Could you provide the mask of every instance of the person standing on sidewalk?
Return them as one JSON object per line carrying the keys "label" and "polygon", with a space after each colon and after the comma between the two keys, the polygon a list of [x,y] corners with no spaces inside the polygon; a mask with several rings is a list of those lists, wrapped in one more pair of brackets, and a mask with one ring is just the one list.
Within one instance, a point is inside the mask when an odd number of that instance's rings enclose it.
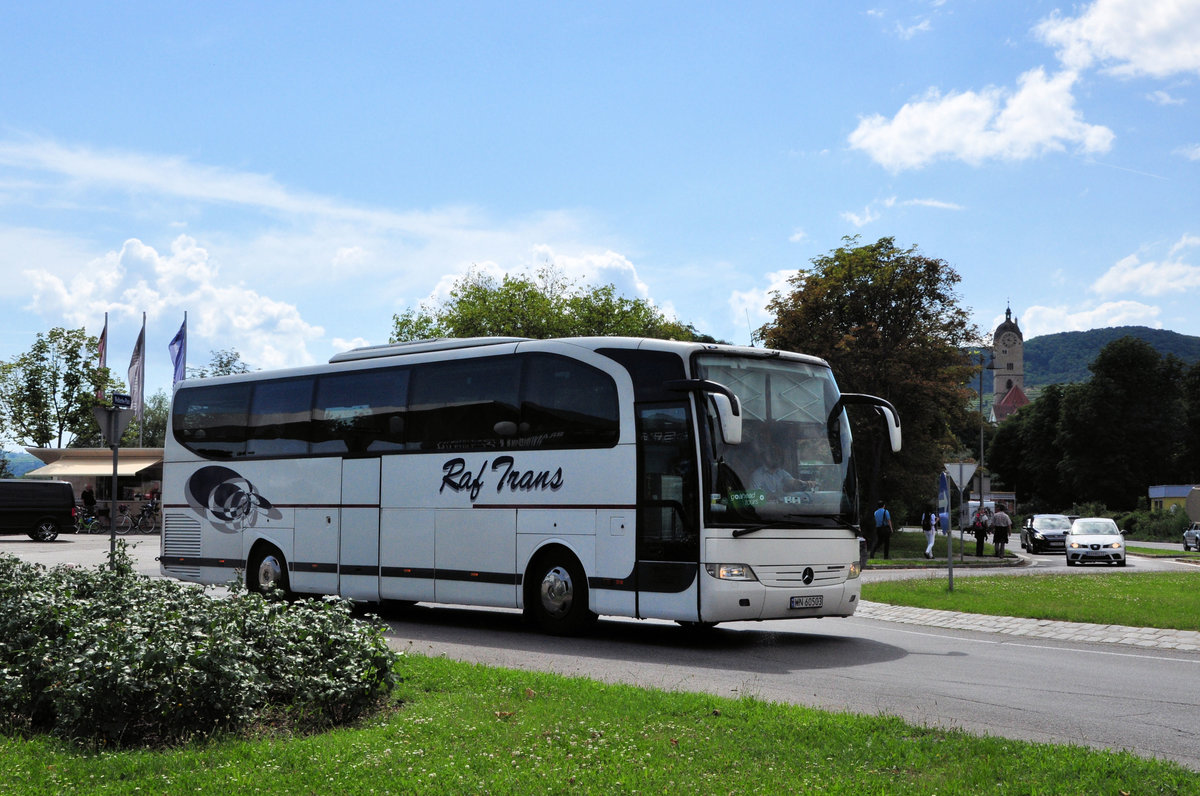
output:
{"label": "person standing on sidewalk", "polygon": [[937,515],[932,504],[927,504],[926,510],[922,516],[921,523],[921,527],[925,534],[927,545],[925,552],[925,559],[934,559],[933,550],[938,521]]}
{"label": "person standing on sidewalk", "polygon": [[875,544],[870,553],[873,559],[877,550],[882,545],[885,559],[890,558],[890,540],[893,530],[892,519],[884,501],[880,500],[878,504],[878,508],[874,513],[876,536]]}
{"label": "person standing on sidewalk", "polygon": [[1005,552],[1005,546],[1008,540],[1012,522],[1010,517],[1005,511],[1004,504],[997,504],[997,508],[993,518],[993,543],[996,557],[1004,558]]}
{"label": "person standing on sidewalk", "polygon": [[976,540],[976,556],[979,557],[983,556],[984,545],[988,532],[989,519],[985,508],[981,506],[976,512],[973,519],[972,530]]}

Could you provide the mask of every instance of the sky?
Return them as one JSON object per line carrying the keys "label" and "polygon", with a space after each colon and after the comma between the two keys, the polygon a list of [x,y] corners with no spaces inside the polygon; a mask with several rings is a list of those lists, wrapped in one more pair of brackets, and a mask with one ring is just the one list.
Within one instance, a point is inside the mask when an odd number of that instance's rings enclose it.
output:
{"label": "sky", "polygon": [[1025,336],[1137,324],[1200,336],[1200,0],[788,2],[254,2],[8,2],[0,5],[0,362],[27,352],[37,335],[59,325],[99,334],[108,315],[108,365],[123,379],[146,313],[146,395],[172,386],[168,343],[188,315],[188,365],[204,366],[216,350],[234,350],[255,370],[318,363],[352,346],[386,343],[396,314],[437,300],[466,272],[530,275],[549,265],[583,285],[610,284],[719,339],[742,345],[768,320],[767,302],[794,274],[856,235],[864,245],[884,237],[948,263],[961,278],[958,299],[987,334],[1012,310]]}

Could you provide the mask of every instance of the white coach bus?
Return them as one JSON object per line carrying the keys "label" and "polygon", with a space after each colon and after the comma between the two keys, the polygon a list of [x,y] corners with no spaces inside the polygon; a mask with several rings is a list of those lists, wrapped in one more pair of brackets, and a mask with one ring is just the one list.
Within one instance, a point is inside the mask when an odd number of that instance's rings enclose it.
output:
{"label": "white coach bus", "polygon": [[328,365],[183,382],[175,390],[164,462],[161,570],[165,575],[205,584],[222,584],[244,572],[247,587],[303,595],[336,594],[357,601],[427,602],[520,608],[548,633],[578,632],[598,614],[664,619],[701,626],[726,621],[851,615],[860,596],[856,482],[846,405],[867,403],[882,415],[893,450],[900,449],[899,419],[890,404],[876,397],[840,393],[826,361],[782,351],[647,339],[587,338],[544,340],[476,337],[362,348],[335,356]]}

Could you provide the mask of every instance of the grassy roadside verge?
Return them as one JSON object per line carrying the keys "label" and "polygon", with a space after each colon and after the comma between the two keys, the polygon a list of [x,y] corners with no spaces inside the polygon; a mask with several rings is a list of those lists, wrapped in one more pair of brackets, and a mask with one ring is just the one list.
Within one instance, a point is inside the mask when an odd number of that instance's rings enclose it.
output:
{"label": "grassy roadside verge", "polygon": [[978,576],[956,580],[953,592],[948,591],[946,579],[928,577],[863,584],[863,599],[876,602],[990,615],[1200,631],[1200,573],[1145,573],[1110,572],[1099,578],[1077,575]]}
{"label": "grassy roadside verge", "polygon": [[247,787],[259,793],[627,793],[631,792],[700,793],[1096,793],[1200,793],[1200,775],[1170,763],[1080,748],[976,737],[957,731],[913,727],[895,718],[842,715],[755,700],[653,691],[540,673],[495,669],[438,658],[407,656],[402,662],[401,707],[363,727],[298,739],[215,742],[174,751],[83,754],[50,741],[0,740],[0,779],[9,793],[227,793]]}

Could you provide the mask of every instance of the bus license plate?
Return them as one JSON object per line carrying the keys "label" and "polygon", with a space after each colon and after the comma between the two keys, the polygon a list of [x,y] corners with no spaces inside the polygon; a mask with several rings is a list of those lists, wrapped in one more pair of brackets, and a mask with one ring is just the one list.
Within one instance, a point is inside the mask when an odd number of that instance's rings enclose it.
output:
{"label": "bus license plate", "polygon": [[807,596],[792,596],[790,602],[792,609],[807,608],[820,608],[823,604],[823,595],[809,595]]}

